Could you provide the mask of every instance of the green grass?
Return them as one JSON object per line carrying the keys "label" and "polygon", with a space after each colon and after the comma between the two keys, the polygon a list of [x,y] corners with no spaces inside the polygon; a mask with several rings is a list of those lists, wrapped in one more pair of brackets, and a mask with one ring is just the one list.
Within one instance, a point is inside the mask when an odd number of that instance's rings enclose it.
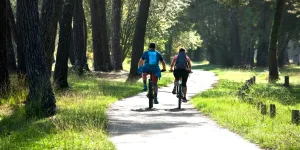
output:
{"label": "green grass", "polygon": [[[195,68],[214,71],[218,76],[219,82],[215,88],[208,91],[204,92],[192,99],[192,103],[202,112],[209,115],[220,124],[220,125],[240,134],[249,140],[259,145],[263,148],[284,149],[300,149],[300,127],[291,123],[291,109],[300,109],[300,67],[289,67],[281,70],[281,79],[275,84],[267,84],[267,72],[265,68],[258,68],[251,70],[244,70],[220,68],[221,67],[210,65],[203,65],[201,66],[196,66]],[[245,81],[254,75],[257,76],[257,84],[252,87],[248,92],[248,95],[254,99],[254,104],[247,103],[247,102],[237,95],[239,89],[244,85]],[[260,101],[266,104],[269,110],[269,104],[276,104],[277,114],[275,118],[270,118],[269,113],[265,116],[262,115],[255,104]],[[291,88],[286,88],[282,86],[284,75],[290,75]]]}
{"label": "green grass", "polygon": [[[108,150],[115,149],[114,145],[109,140],[106,132],[107,118],[105,113],[110,104],[120,99],[134,95],[141,92],[142,86],[141,81],[134,83],[126,83],[125,79],[111,80],[107,80],[91,75],[87,75],[81,79],[73,74],[72,73],[69,77],[69,82],[71,89],[63,91],[56,91],[55,93],[59,110],[56,116],[44,119],[26,119],[25,117],[24,106],[20,104],[26,97],[28,90],[17,84],[19,84],[16,79],[12,76],[13,87],[12,93],[8,98],[8,100],[0,99],[0,149],[95,149]],[[172,73],[164,73],[159,83],[159,86],[165,86],[171,83],[173,78]],[[147,104],[145,101],[145,107]]]}

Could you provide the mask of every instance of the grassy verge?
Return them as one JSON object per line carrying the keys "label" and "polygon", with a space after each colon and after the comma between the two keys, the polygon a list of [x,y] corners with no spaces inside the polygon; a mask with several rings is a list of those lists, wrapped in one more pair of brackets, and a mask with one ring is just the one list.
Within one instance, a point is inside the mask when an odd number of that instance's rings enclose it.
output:
{"label": "grassy verge", "polygon": [[[219,68],[217,66],[209,65],[205,65],[203,66],[197,66],[198,69],[210,70],[216,73],[220,79],[216,88],[210,90],[202,93],[194,98],[192,102],[200,111],[210,116],[222,126],[227,128],[242,135],[247,139],[259,145],[263,148],[284,149],[300,149],[300,127],[291,123],[291,109],[300,109],[300,67],[289,67],[281,70],[281,80],[279,80],[277,84],[267,84],[267,73],[266,69],[262,68],[251,70],[242,70]],[[257,76],[257,84],[252,86],[248,92],[249,96],[253,98],[255,103],[260,101],[266,104],[269,110],[269,104],[276,104],[277,110],[277,114],[275,118],[271,118],[268,114],[264,116],[260,112],[257,107],[242,100],[242,98],[237,96],[238,89],[242,87],[245,81],[254,75]],[[290,75],[291,88],[286,88],[282,86],[284,75]]]}
{"label": "grassy verge", "polygon": [[[9,100],[0,99],[0,149],[95,149],[108,150],[115,149],[114,145],[109,140],[105,129],[107,124],[106,111],[110,104],[120,99],[134,95],[140,92],[142,88],[142,82],[132,83],[126,83],[124,79],[104,79],[94,75],[87,75],[81,79],[72,73],[69,77],[69,81],[71,89],[64,91],[56,91],[56,97],[59,110],[55,117],[44,119],[25,119],[24,110],[21,103],[26,97],[28,91],[18,85],[16,79],[12,79],[13,85],[12,95],[7,99]],[[159,85],[160,86],[164,86],[170,84],[173,78],[171,73],[164,73]]]}

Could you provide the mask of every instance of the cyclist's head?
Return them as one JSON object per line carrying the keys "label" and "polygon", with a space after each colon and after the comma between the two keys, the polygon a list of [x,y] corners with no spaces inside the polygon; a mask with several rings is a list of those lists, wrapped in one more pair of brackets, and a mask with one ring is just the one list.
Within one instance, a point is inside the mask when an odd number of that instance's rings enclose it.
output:
{"label": "cyclist's head", "polygon": [[154,43],[150,43],[149,45],[149,49],[155,49],[156,48],[156,44]]}
{"label": "cyclist's head", "polygon": [[183,48],[180,48],[179,51],[180,52],[184,52],[187,51]]}

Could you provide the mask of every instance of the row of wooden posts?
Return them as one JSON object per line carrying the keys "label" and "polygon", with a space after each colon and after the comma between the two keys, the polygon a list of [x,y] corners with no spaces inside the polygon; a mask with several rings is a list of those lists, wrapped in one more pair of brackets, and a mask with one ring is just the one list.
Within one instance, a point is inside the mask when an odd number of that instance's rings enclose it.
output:
{"label": "row of wooden posts", "polygon": [[[256,77],[254,76],[247,80],[246,80],[245,84],[239,90],[238,95],[241,96],[242,99],[247,101],[247,102],[251,104],[255,104],[257,105],[257,109],[260,110],[261,114],[263,115],[267,115],[267,105],[261,102],[259,102],[255,103],[253,98],[252,98],[246,94],[246,93],[252,85],[256,83]],[[292,123],[297,124],[297,125],[300,124],[300,111],[298,110],[292,110]],[[273,118],[276,116],[276,105],[274,104],[270,104],[269,108],[270,112],[270,117]],[[284,86],[289,86],[289,76],[285,76],[285,79]]]}

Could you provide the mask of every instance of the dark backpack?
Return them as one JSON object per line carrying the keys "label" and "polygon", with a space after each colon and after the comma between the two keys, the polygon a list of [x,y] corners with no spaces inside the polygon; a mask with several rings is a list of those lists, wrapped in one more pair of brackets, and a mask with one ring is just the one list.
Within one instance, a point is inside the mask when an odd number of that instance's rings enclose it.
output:
{"label": "dark backpack", "polygon": [[184,52],[179,52],[178,56],[176,60],[176,69],[186,69],[187,67],[187,62],[186,53]]}

